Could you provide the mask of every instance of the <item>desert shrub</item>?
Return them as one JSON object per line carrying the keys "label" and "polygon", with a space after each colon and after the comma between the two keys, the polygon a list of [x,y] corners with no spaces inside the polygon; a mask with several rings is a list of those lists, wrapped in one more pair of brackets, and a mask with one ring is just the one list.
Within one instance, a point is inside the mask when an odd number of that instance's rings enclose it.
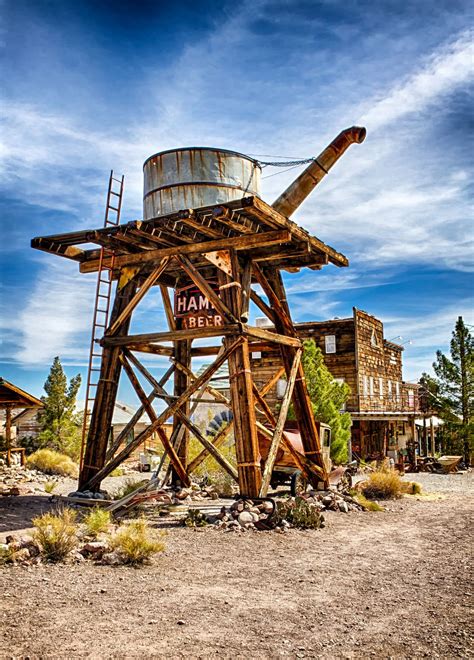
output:
{"label": "desert shrub", "polygon": [[324,519],[319,510],[301,497],[289,498],[283,501],[278,501],[276,509],[275,520],[277,524],[285,520],[294,527],[301,529],[316,529],[321,527]]}
{"label": "desert shrub", "polygon": [[114,499],[118,500],[128,495],[134,491],[140,486],[146,484],[149,480],[135,480],[129,477],[120,488],[114,493],[113,498]]}
{"label": "desert shrub", "polygon": [[121,467],[117,467],[111,472],[109,476],[112,477],[117,477],[122,476],[125,474],[125,470]]}
{"label": "desert shrub", "polygon": [[13,562],[13,557],[15,553],[14,549],[7,545],[5,546],[0,546],[0,566],[6,564]]}
{"label": "desert shrub", "polygon": [[53,450],[47,449],[40,449],[27,457],[27,466],[31,468],[35,468],[47,474],[55,474],[63,476],[67,476],[76,477],[78,474],[78,468],[76,463],[74,463],[70,457]]}
{"label": "desert shrub", "polygon": [[110,512],[99,507],[95,507],[89,511],[82,521],[86,529],[87,534],[95,538],[99,534],[108,532],[111,521],[111,516]]}
{"label": "desert shrub", "polygon": [[394,470],[390,470],[383,468],[369,474],[366,481],[361,484],[361,490],[363,495],[369,500],[392,499],[400,497],[402,489],[402,481],[399,473]]}
{"label": "desert shrub", "polygon": [[362,506],[367,510],[375,512],[382,512],[384,511],[383,507],[376,502],[368,499],[361,493],[354,495],[354,499]]}
{"label": "desert shrub", "polygon": [[124,523],[117,531],[111,539],[111,546],[121,558],[124,563],[134,565],[141,564],[148,560],[151,556],[164,550],[164,544],[153,537],[146,518],[137,518]]}
{"label": "desert shrub", "polygon": [[403,494],[407,494],[414,495],[421,494],[422,490],[422,488],[420,484],[416,482],[408,482],[402,481],[401,486],[401,491]]}
{"label": "desert shrub", "polygon": [[76,533],[77,535],[76,512],[65,507],[63,510],[56,513],[46,513],[33,519],[34,530],[33,537],[39,546],[42,556],[52,561],[61,561],[76,547],[77,541]]}
{"label": "desert shrub", "polygon": [[44,488],[45,492],[50,494],[54,491],[57,486],[57,482],[53,481],[48,481],[44,483]]}
{"label": "desert shrub", "polygon": [[184,525],[188,527],[202,527],[208,525],[205,515],[198,509],[189,509],[185,519],[184,520]]}

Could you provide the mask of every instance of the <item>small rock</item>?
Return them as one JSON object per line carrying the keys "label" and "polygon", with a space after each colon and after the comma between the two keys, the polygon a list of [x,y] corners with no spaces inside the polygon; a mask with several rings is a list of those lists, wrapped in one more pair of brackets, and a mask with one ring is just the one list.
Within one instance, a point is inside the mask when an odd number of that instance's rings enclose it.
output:
{"label": "small rock", "polygon": [[186,625],[186,622],[183,620],[181,619],[177,621],[177,625]]}

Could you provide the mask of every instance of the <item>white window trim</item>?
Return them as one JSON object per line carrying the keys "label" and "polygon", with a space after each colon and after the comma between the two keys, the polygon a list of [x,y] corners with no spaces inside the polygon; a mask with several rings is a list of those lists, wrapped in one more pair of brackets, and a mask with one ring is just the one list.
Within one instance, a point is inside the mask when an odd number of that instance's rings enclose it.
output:
{"label": "white window trim", "polygon": [[336,336],[334,335],[325,335],[325,353],[328,354],[335,354],[336,352]]}

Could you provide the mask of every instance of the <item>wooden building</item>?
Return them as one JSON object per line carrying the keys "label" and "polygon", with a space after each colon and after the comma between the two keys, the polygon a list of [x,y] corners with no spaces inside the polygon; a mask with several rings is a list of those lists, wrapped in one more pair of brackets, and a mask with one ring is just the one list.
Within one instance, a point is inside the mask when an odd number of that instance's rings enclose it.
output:
{"label": "wooden building", "polygon": [[12,427],[12,418],[14,411],[21,409],[33,409],[38,410],[44,405],[40,400],[13,384],[0,377],[0,407],[4,412],[5,416],[2,431],[2,443],[5,447],[4,455],[7,465],[10,465],[13,453],[19,452],[23,460],[24,451],[14,446],[14,435]]}
{"label": "wooden building", "polygon": [[[323,353],[326,365],[336,380],[347,383],[352,391],[345,408],[352,416],[352,449],[354,457],[368,459],[390,456],[397,462],[416,438],[415,430],[415,417],[419,416],[418,387],[404,382],[402,372],[402,357],[403,347],[384,338],[383,323],[372,315],[354,308],[352,317],[318,322],[296,323],[295,327],[301,339],[313,339]],[[276,350],[252,354],[252,369],[257,386],[262,385],[281,363],[280,356]],[[280,392],[284,383],[277,383],[266,399],[274,410],[278,408]]]}

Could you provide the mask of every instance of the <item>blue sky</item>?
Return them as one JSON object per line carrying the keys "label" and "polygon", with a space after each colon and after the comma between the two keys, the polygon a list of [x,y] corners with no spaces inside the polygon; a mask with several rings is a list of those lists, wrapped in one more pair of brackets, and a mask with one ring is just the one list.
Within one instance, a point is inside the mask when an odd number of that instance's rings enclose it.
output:
{"label": "blue sky", "polygon": [[[3,0],[1,15],[3,113],[1,159],[2,225],[0,297],[1,320],[0,375],[39,395],[54,355],[59,355],[69,374],[84,373],[93,300],[94,276],[79,276],[76,264],[31,250],[28,243],[33,236],[101,225],[109,169],[126,175],[123,221],[141,217],[142,165],[147,156],[164,149],[193,145],[229,148],[251,154],[314,157],[342,129],[354,124],[366,125],[368,134],[364,145],[353,146],[292,218],[349,257],[350,269],[325,268],[320,273],[307,270],[286,277],[294,319],[300,321],[349,316],[354,305],[382,319],[387,339],[400,335],[408,342],[404,355],[405,380],[414,380],[431,365],[436,349],[446,350],[457,315],[473,324],[473,233],[470,177],[472,166],[472,4],[467,1],[397,2],[322,1],[142,2],[45,0]],[[156,294],[145,299],[134,321],[134,329],[152,330],[164,322]],[[300,170],[296,169],[263,180],[263,198],[271,203]],[[120,398],[134,404],[133,395],[125,388]]]}

